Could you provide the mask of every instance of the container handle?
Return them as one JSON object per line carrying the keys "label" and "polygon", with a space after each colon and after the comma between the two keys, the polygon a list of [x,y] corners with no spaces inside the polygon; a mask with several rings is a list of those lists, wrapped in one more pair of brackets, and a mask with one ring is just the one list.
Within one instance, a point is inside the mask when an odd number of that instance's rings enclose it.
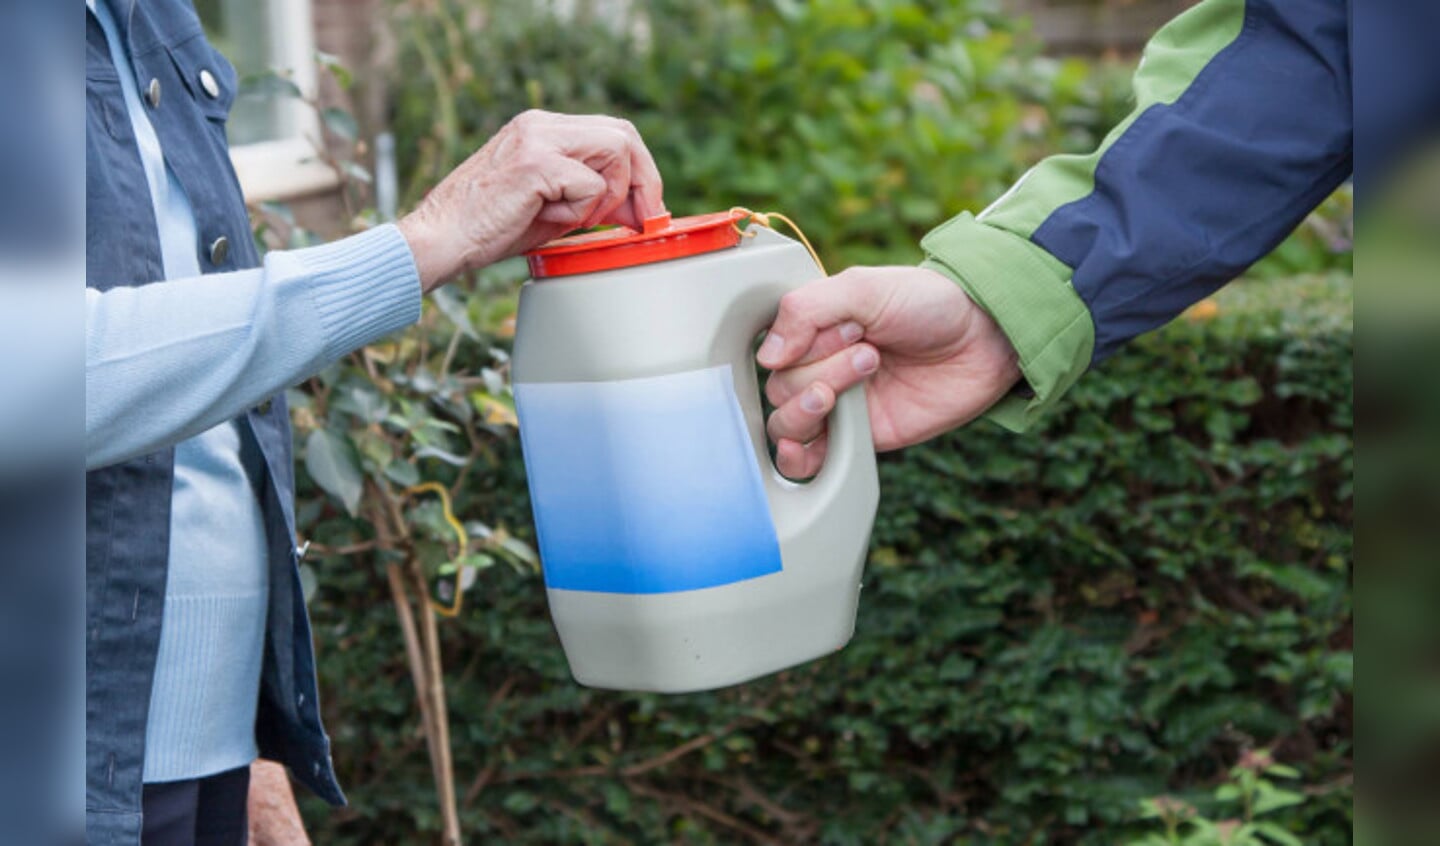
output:
{"label": "container handle", "polygon": [[[807,482],[795,482],[783,477],[770,458],[752,350],[752,340],[773,323],[783,294],[825,275],[813,258],[799,260],[811,265],[811,272],[785,273],[786,281],[759,277],[741,289],[728,317],[721,325],[734,327],[735,334],[724,340],[725,347],[740,352],[733,358],[742,405],[779,540],[825,530],[824,524],[873,518],[876,477],[876,461],[863,382],[840,394],[828,419],[829,443],[825,462],[818,474]],[[764,232],[768,238],[783,238],[776,233]]]}

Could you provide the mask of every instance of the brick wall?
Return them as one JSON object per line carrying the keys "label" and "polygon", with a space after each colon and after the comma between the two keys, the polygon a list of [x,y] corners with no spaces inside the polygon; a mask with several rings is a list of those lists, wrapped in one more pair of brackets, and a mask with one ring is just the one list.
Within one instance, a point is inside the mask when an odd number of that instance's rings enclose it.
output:
{"label": "brick wall", "polygon": [[[318,95],[323,105],[339,105],[354,114],[359,126],[363,147],[358,151],[360,159],[369,163],[368,139],[386,125],[387,92],[385,84],[391,73],[388,69],[393,63],[394,42],[384,24],[387,12],[387,0],[311,0],[316,50],[337,56],[352,75],[354,84],[346,91],[328,74],[321,74]],[[342,235],[347,227],[349,210],[338,189],[290,200],[291,211],[300,225],[325,237]],[[328,137],[327,142],[335,147],[337,140]],[[370,203],[369,198],[361,198],[361,205]],[[336,154],[352,152],[335,150]]]}
{"label": "brick wall", "polygon": [[354,87],[345,93],[330,78],[321,81],[321,97],[327,102],[343,105],[355,115],[362,128],[362,135],[369,135],[384,125],[386,96],[385,81],[389,75],[383,70],[393,63],[394,40],[385,24],[388,15],[387,0],[311,0],[317,49],[337,56],[354,74]]}
{"label": "brick wall", "polygon": [[1035,31],[1046,44],[1049,51],[1060,54],[1136,53],[1156,30],[1199,0],[1007,0],[1007,7],[1032,18]]}

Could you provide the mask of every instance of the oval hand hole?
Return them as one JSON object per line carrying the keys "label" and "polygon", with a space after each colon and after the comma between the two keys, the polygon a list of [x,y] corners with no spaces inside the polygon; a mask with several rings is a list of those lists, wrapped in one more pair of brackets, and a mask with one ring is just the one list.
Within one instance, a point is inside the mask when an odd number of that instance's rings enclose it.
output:
{"label": "oval hand hole", "polygon": [[765,444],[765,450],[769,460],[771,469],[779,476],[792,484],[808,485],[818,473],[806,477],[791,478],[779,470],[776,443],[769,438],[767,424],[776,407],[770,401],[765,390],[766,383],[772,372],[760,365],[754,358],[766,334],[762,331],[752,341],[750,348],[750,359],[755,369],[756,382],[762,414],[762,434]]}

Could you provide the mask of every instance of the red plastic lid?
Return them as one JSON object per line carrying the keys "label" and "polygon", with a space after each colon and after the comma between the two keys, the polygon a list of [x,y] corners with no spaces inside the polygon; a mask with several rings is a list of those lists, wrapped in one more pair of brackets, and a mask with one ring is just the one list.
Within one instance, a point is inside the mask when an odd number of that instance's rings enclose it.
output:
{"label": "red plastic lid", "polygon": [[526,254],[532,278],[536,279],[571,275],[635,266],[701,254],[739,245],[742,235],[736,224],[747,216],[744,212],[731,211],[674,219],[668,214],[646,219],[640,232],[624,227],[577,235],[552,241]]}

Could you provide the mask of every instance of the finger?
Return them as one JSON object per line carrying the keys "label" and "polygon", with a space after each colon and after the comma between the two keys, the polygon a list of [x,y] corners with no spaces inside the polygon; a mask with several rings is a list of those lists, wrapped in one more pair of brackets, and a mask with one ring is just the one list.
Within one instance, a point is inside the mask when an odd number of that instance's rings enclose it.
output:
{"label": "finger", "polygon": [[756,357],[760,364],[771,369],[781,369],[799,362],[822,331],[852,321],[863,327],[874,323],[889,295],[890,285],[867,268],[853,268],[834,276],[815,281],[788,293],[781,299],[777,315]]}
{"label": "finger", "polygon": [[620,223],[637,229],[642,227],[644,219],[664,213],[663,184],[657,165],[636,128],[627,120],[606,116],[550,115],[545,117],[553,118],[562,129],[560,133],[560,149],[568,155],[585,160],[593,165],[595,157],[604,157],[606,161],[623,158],[628,167],[621,201],[606,209],[610,216],[606,221]]}
{"label": "finger", "polygon": [[810,346],[792,366],[799,367],[826,358],[855,343],[865,336],[865,328],[854,321],[847,321],[837,326],[822,330],[816,335]]}
{"label": "finger", "polygon": [[666,211],[663,200],[663,181],[657,166],[641,135],[630,121],[622,119],[614,119],[618,127],[627,138],[631,167],[631,207],[636,219],[636,227],[642,226],[644,219],[662,214]]}
{"label": "finger", "polygon": [[877,371],[880,365],[880,356],[876,348],[867,343],[860,343],[840,351],[823,360],[783,370],[774,371],[766,381],[765,390],[766,398],[778,408],[809,386],[818,382],[824,384],[837,396],[860,382]]}
{"label": "finger", "polygon": [[543,204],[536,216],[536,222],[566,225],[569,229],[582,227],[606,195],[609,187],[602,175],[581,162],[562,156],[549,156],[542,165],[540,194]]}
{"label": "finger", "polygon": [[861,340],[865,334],[865,328],[855,321],[847,321],[839,325],[822,330],[816,335],[809,348],[796,363],[796,366],[804,365],[827,358]]}
{"label": "finger", "polygon": [[806,445],[794,440],[786,439],[777,442],[776,455],[777,470],[786,477],[795,480],[805,479],[816,475],[822,467],[828,451],[828,433],[824,433]]}
{"label": "finger", "polygon": [[606,151],[611,154],[624,157],[629,166],[629,176],[626,188],[627,202],[617,205],[613,221],[637,229],[642,228],[644,219],[664,213],[663,184],[657,165],[636,128],[628,120],[607,116],[574,117],[576,130],[588,136],[596,131],[597,124],[618,135],[618,145]]}
{"label": "finger", "polygon": [[[638,231],[643,230],[645,217],[655,215],[643,215],[637,210],[642,204],[632,186],[630,195],[625,202],[607,216],[603,223],[622,225]],[[663,210],[658,214],[664,214]]]}
{"label": "finger", "polygon": [[593,147],[588,154],[573,156],[600,174],[605,181],[606,191],[584,224],[588,227],[599,224],[612,216],[613,212],[625,205],[631,195],[631,157],[628,150],[629,138],[618,129],[606,126],[591,126],[586,130]]}
{"label": "finger", "polygon": [[606,224],[618,224],[638,231],[643,229],[643,220],[635,210],[636,206],[636,200],[633,190],[627,200],[610,213],[602,222]]}
{"label": "finger", "polygon": [[812,440],[825,431],[826,415],[834,408],[835,394],[824,382],[815,382],[775,410],[767,421],[767,432],[771,440],[791,439],[804,443]]}
{"label": "finger", "polygon": [[631,188],[630,136],[617,127],[613,119],[556,114],[531,109],[511,121],[520,136],[540,149],[547,160],[555,154],[584,164],[601,176],[606,184],[606,191],[595,205],[587,219],[575,223],[576,227],[588,227],[601,222],[628,199]]}

